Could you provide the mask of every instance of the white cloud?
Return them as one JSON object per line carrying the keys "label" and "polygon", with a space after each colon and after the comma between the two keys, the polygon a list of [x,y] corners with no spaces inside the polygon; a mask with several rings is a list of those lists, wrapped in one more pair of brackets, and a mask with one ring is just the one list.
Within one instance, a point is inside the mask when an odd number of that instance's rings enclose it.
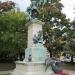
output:
{"label": "white cloud", "polygon": [[75,0],[63,0],[61,1],[64,6],[63,11],[62,9],[63,13],[65,13],[68,18],[74,19],[75,16],[74,11]]}
{"label": "white cloud", "polygon": [[30,4],[31,3],[30,0],[0,0],[0,1],[4,2],[2,1],[12,1],[16,3],[17,7],[18,7],[23,11],[27,10],[26,9]]}
{"label": "white cloud", "polygon": [[30,4],[30,0],[11,0],[14,1],[17,5],[22,11],[23,11],[27,10],[26,9]]}

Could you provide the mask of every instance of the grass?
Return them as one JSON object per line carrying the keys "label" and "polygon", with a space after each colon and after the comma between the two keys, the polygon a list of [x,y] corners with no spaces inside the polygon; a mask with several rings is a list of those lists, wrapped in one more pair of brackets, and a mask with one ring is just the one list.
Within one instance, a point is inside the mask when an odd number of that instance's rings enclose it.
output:
{"label": "grass", "polygon": [[[16,67],[15,63],[0,63],[0,71],[5,71],[12,70]],[[63,66],[64,69],[69,70],[75,71],[75,64],[69,63],[64,63]]]}
{"label": "grass", "polygon": [[63,66],[64,69],[68,70],[75,71],[75,63],[64,63]]}
{"label": "grass", "polygon": [[9,74],[1,74],[4,75],[11,75]]}
{"label": "grass", "polygon": [[0,71],[5,71],[12,70],[16,67],[15,63],[0,63]]}

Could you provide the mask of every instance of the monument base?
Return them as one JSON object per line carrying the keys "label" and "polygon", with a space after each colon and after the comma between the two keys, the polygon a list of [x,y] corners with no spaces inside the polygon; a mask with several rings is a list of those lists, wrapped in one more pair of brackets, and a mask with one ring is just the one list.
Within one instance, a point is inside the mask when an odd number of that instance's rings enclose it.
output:
{"label": "monument base", "polygon": [[16,65],[16,69],[10,74],[13,75],[48,75],[49,73],[49,75],[53,74],[53,71],[51,70],[48,72],[45,71],[45,64],[42,62],[17,62]]}
{"label": "monument base", "polygon": [[46,49],[42,44],[38,43],[39,44],[35,44],[35,45],[31,47],[26,49],[25,52],[25,57],[24,62],[28,62],[29,55],[31,55],[32,61],[33,62],[38,62],[42,61],[44,64],[46,57],[46,52],[47,50]]}

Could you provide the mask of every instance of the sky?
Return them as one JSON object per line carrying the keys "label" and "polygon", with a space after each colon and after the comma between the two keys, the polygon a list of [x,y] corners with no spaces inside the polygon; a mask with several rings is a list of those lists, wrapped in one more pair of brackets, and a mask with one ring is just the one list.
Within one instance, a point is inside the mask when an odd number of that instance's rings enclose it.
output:
{"label": "sky", "polygon": [[74,9],[75,4],[75,0],[63,0],[61,1],[64,6],[63,11],[62,9],[63,13],[65,13],[67,17],[73,19],[71,20],[75,19],[75,12],[74,14],[75,10],[74,11],[75,7]]}
{"label": "sky", "polygon": [[[67,18],[71,18],[69,19],[73,20],[75,16],[74,11],[75,13],[74,8],[75,4],[75,0],[61,0],[61,2],[64,6],[64,7],[62,11],[62,12],[66,14]],[[21,10],[21,11],[25,11],[26,9],[30,4],[30,0],[11,0],[15,2],[16,2],[18,8],[19,7]],[[0,1],[4,1],[4,0],[0,0]],[[6,1],[8,0],[5,0]]]}

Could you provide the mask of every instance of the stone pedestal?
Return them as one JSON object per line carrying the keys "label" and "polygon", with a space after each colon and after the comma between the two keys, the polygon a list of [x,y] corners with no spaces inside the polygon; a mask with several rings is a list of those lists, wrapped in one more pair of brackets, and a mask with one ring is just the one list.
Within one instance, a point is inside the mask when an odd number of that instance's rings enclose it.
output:
{"label": "stone pedestal", "polygon": [[28,58],[31,53],[32,61],[33,62],[38,62],[42,61],[44,64],[46,57],[46,48],[42,46],[44,45],[38,46],[40,45],[37,45],[30,48],[27,48],[25,51],[25,57],[24,61],[28,62]]}
{"label": "stone pedestal", "polygon": [[[16,67],[16,69],[10,74],[13,75],[48,75],[48,72],[45,71],[45,66],[43,62],[17,62]],[[53,74],[53,72],[54,71],[50,70],[49,75]]]}
{"label": "stone pedestal", "polygon": [[16,75],[46,75],[44,74],[45,72],[45,68],[43,63],[41,62],[38,63],[37,61],[37,63],[33,62],[23,62],[25,63],[21,62],[17,62],[15,71],[11,74]]}
{"label": "stone pedestal", "polygon": [[[25,57],[24,61],[28,61],[29,56],[30,54],[32,58],[32,62],[33,62],[43,61],[44,63],[46,56],[46,48],[44,48],[43,43],[34,43],[33,39],[36,34],[36,38],[38,35],[40,30],[41,33],[42,31],[42,27],[43,23],[40,21],[36,19],[35,19],[31,20],[31,21],[27,23],[28,29],[28,47],[25,51]],[[43,42],[43,38],[42,36],[42,40]],[[43,35],[42,33],[41,35]]]}
{"label": "stone pedestal", "polygon": [[39,31],[42,31],[42,28],[43,22],[40,21],[36,19],[33,19],[33,20],[27,23],[28,29],[28,48],[29,48],[33,46],[34,46],[33,39],[35,34],[37,36]]}

